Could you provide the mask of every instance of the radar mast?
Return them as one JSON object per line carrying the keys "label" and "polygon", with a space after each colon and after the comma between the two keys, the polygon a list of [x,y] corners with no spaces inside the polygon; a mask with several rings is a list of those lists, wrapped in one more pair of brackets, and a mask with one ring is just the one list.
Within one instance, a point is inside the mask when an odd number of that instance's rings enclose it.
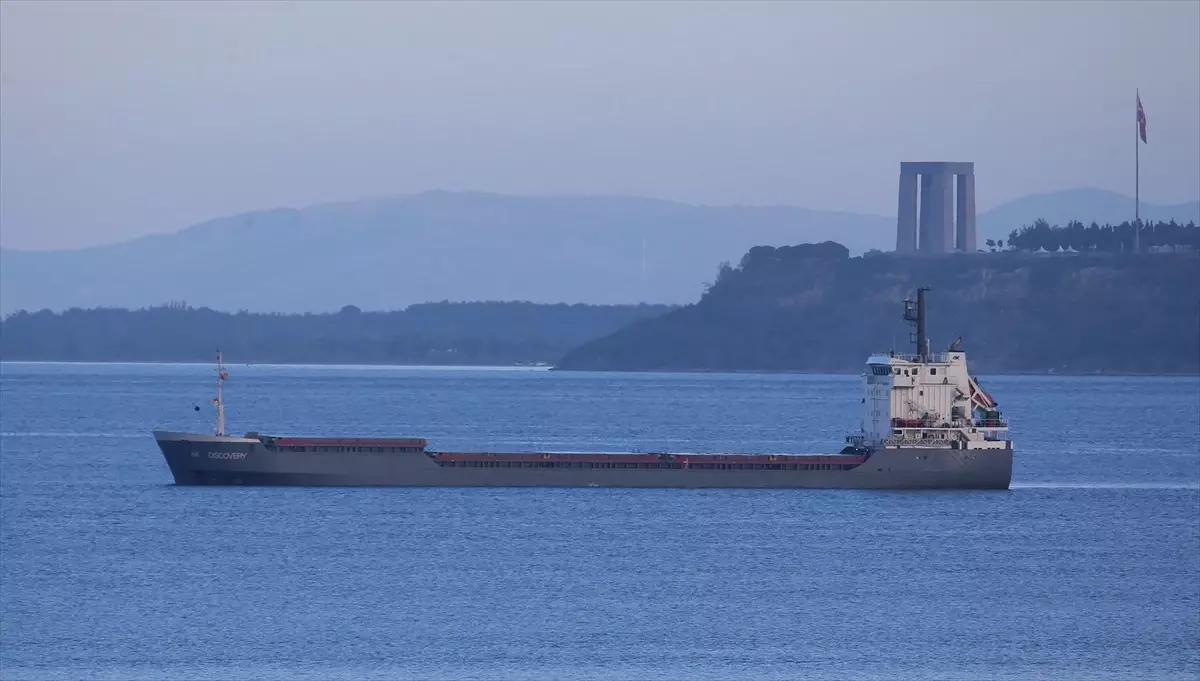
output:
{"label": "radar mast", "polygon": [[218,349],[217,354],[217,397],[213,400],[217,410],[217,423],[216,436],[226,436],[224,404],[223,399],[223,382],[229,377],[223,366],[222,354]]}
{"label": "radar mast", "polygon": [[904,302],[904,320],[914,324],[916,328],[915,335],[910,334],[910,339],[916,343],[918,361],[922,363],[930,362],[930,351],[926,325],[926,315],[925,292],[931,289],[927,285],[917,288],[917,298],[915,302],[906,298]]}

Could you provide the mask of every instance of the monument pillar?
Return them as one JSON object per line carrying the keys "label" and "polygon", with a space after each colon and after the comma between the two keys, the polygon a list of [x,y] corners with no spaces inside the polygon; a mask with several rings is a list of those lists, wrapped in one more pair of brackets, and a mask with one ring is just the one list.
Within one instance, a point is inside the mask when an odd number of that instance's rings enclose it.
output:
{"label": "monument pillar", "polygon": [[919,243],[921,252],[940,253],[953,249],[953,200],[951,176],[944,172],[925,173],[921,177],[920,226]]}
{"label": "monument pillar", "polygon": [[969,174],[961,174],[957,176],[956,237],[956,250],[972,253],[976,252],[977,248],[976,239],[976,216],[974,184],[975,180],[973,173]]}
{"label": "monument pillar", "polygon": [[[969,162],[902,162],[898,198],[897,237],[897,253],[945,253],[955,251],[976,252],[976,225],[974,185],[974,164]],[[917,178],[920,177],[920,192],[918,201]]]}
{"label": "monument pillar", "polygon": [[938,226],[940,233],[941,252],[947,252],[953,251],[955,247],[955,226],[954,219],[955,215],[954,176],[952,172],[944,172],[934,176],[935,192],[933,198],[937,201]]}
{"label": "monument pillar", "polygon": [[917,234],[917,201],[918,197],[917,174],[913,173],[902,173],[900,177],[899,188],[897,235],[896,252],[901,253],[911,253],[916,252],[918,247]]}

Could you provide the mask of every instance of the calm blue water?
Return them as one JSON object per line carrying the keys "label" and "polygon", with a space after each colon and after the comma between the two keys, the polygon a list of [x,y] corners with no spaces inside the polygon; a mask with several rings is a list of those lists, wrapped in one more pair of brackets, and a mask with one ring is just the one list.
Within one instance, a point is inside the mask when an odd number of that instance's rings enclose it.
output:
{"label": "calm blue water", "polygon": [[[350,489],[175,488],[149,433],[152,428],[211,430],[212,367],[177,365],[4,365],[0,371],[0,678],[9,679],[1120,679],[1197,679],[1200,668],[1200,378],[984,378],[1014,423],[1017,454],[1014,489],[1004,492]],[[855,429],[861,389],[854,376],[569,374],[526,371],[234,366],[227,396],[231,429],[314,434],[421,435],[438,447],[820,451],[840,448],[842,432]]]}

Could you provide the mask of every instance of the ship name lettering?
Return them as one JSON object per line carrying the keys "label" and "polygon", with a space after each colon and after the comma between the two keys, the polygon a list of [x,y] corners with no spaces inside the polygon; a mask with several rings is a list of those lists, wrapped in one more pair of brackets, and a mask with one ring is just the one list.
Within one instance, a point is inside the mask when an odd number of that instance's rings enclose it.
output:
{"label": "ship name lettering", "polygon": [[248,454],[244,452],[215,452],[212,451],[208,452],[208,459],[237,460],[244,460]]}

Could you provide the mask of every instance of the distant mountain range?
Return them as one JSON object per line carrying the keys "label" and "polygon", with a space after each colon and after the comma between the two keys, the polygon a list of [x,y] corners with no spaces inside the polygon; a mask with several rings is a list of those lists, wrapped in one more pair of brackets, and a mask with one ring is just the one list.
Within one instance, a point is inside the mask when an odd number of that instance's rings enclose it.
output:
{"label": "distant mountain range", "polygon": [[[334,311],[349,303],[370,310],[396,309],[427,301],[513,300],[604,304],[642,302],[684,303],[696,299],[723,260],[735,261],[751,247],[835,240],[857,254],[872,248],[893,249],[895,218],[783,206],[699,206],[631,197],[520,197],[435,191],[415,195],[254,212],[203,222],[175,233],[144,237],[112,245],[70,251],[26,252],[0,249],[0,314],[27,309],[111,306],[138,307],[177,301],[229,311],[241,309],[284,312]],[[979,215],[979,238],[1006,238],[1010,230],[1042,216],[1050,221],[1118,222],[1130,218],[1132,199],[1108,192],[1084,189],[1022,198]],[[1143,205],[1143,218],[1200,221],[1200,201],[1176,206]]]}

